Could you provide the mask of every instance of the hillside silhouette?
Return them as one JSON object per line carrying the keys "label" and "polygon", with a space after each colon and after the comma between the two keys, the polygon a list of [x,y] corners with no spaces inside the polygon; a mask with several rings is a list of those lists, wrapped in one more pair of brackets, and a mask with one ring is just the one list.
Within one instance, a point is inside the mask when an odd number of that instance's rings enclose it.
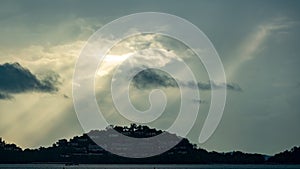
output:
{"label": "hillside silhouette", "polygon": [[[289,151],[285,151],[281,153],[276,154],[272,157],[268,157],[261,154],[251,154],[237,151],[227,153],[209,152],[196,146],[195,144],[191,144],[188,139],[179,137],[174,134],[166,133],[176,139],[182,139],[176,146],[164,153],[156,156],[145,158],[128,158],[115,155],[98,146],[91,138],[95,139],[105,139],[111,137],[119,138],[118,134],[113,135],[108,131],[115,130],[120,134],[132,137],[143,138],[152,137],[163,133],[163,131],[135,124],[131,124],[129,127],[125,126],[110,126],[103,130],[94,130],[80,136],[76,136],[70,139],[71,140],[63,139],[59,140],[50,147],[41,147],[37,149],[22,149],[14,144],[8,144],[0,138],[0,163],[54,163],[77,164],[149,164],[300,164],[300,147],[295,147]],[[111,143],[115,145],[109,145],[116,149],[130,149],[132,145],[120,142],[118,143]],[[145,149],[151,149],[152,144],[145,144]]]}

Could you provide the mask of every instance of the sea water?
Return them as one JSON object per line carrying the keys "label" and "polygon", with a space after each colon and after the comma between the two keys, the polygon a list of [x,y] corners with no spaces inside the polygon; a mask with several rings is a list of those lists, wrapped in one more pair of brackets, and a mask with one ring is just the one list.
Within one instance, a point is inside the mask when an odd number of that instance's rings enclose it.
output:
{"label": "sea water", "polygon": [[133,164],[125,165],[121,165],[117,164],[113,165],[82,165],[66,166],[63,164],[0,164],[0,169],[69,169],[120,169],[173,169],[300,169],[300,165],[151,165],[131,165]]}

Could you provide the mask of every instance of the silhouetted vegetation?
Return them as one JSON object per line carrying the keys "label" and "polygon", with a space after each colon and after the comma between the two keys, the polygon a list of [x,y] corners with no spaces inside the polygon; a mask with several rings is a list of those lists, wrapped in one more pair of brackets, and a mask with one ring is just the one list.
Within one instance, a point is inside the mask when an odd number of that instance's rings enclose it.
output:
{"label": "silhouetted vegetation", "polygon": [[[165,133],[177,139],[182,139],[176,146],[164,153],[159,155],[147,158],[127,158],[115,155],[108,152],[104,149],[96,144],[93,140],[98,139],[106,139],[110,137],[118,138],[120,133],[121,134],[132,137],[141,138],[146,138],[155,136],[164,132],[144,126],[132,124],[128,127],[114,126],[110,126],[104,130],[94,130],[80,136],[76,136],[69,140],[63,139],[59,140],[50,147],[47,148],[43,147],[36,149],[27,149],[23,150],[14,144],[6,144],[0,137],[0,163],[60,163],[71,164],[75,163],[104,164],[102,163],[127,164],[131,163],[138,164],[149,164],[153,163],[158,164],[234,164],[265,164],[269,163],[292,164],[300,164],[300,147],[295,147],[290,151],[286,151],[275,155],[269,158],[260,154],[250,154],[237,151],[228,153],[209,152],[196,146],[195,144],[191,144],[187,139],[183,138],[183,139],[173,134]],[[108,146],[118,149],[130,149],[132,145],[122,142],[118,142]],[[157,145],[147,144],[146,143],[145,148],[150,148]],[[115,130],[119,134],[111,134],[110,130]]]}
{"label": "silhouetted vegetation", "polygon": [[268,162],[272,163],[289,164],[300,164],[300,147],[295,147],[293,148],[289,151],[287,150],[283,152],[276,154],[273,156],[269,158]]}

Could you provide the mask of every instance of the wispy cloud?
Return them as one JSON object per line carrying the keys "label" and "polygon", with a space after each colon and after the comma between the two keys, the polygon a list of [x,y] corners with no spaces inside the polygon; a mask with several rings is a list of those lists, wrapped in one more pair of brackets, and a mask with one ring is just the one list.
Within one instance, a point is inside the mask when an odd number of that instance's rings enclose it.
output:
{"label": "wispy cloud", "polygon": [[278,17],[280,18],[276,18],[271,21],[261,24],[256,27],[255,31],[249,34],[244,41],[238,48],[238,49],[235,54],[236,56],[228,68],[226,74],[228,79],[231,79],[235,74],[240,67],[246,62],[253,59],[257,56],[257,52],[261,49],[265,41],[271,36],[278,31],[285,31],[296,23],[284,17]]}

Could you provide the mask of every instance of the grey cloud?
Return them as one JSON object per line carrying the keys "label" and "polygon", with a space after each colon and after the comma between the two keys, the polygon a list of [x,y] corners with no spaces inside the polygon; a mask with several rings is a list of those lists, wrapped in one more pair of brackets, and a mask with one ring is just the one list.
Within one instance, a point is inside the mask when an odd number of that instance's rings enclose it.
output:
{"label": "grey cloud", "polygon": [[137,75],[133,77],[132,82],[135,87],[139,89],[144,89],[156,87],[161,87],[159,86],[166,87],[176,87],[178,86],[176,82],[171,76],[164,72],[159,70],[151,69],[145,69],[137,74]]}
{"label": "grey cloud", "polygon": [[71,97],[67,96],[69,95],[63,94],[63,96],[65,99],[69,99]]}
{"label": "grey cloud", "polygon": [[208,102],[204,100],[199,100],[195,99],[194,102],[197,103],[202,104],[206,104]]}
{"label": "grey cloud", "polygon": [[6,93],[1,93],[0,91],[0,99],[3,99],[10,100],[14,98],[10,95]]}
{"label": "grey cloud", "polygon": [[23,67],[18,63],[7,63],[0,65],[0,99],[10,99],[12,98],[11,94],[14,94],[28,92],[45,92],[50,93],[58,91],[58,87],[57,86],[59,83],[59,75],[55,73],[49,73],[42,76],[44,77],[40,78],[39,78],[35,75],[31,73],[28,69]]}
{"label": "grey cloud", "polygon": [[238,84],[234,83],[229,83],[227,84],[226,85],[227,89],[230,90],[239,91],[243,91],[243,90]]}
{"label": "grey cloud", "polygon": [[185,83],[183,84],[191,88],[194,88],[198,87],[199,90],[206,90],[219,89],[226,88],[228,90],[237,91],[241,92],[242,90],[242,89],[238,84],[234,83],[223,83],[219,84],[215,82],[211,81],[210,81],[206,83],[204,82],[199,82],[198,81],[197,86],[191,85],[193,84],[189,82],[187,83]]}
{"label": "grey cloud", "polygon": [[188,83],[184,83],[184,85],[190,87],[190,88],[194,88],[198,87],[199,90],[205,90],[218,89],[225,88],[226,86],[227,90],[238,91],[242,91],[242,89],[238,84],[234,83],[221,83],[219,84],[215,82],[211,81],[210,81],[206,83],[202,82],[198,82],[196,87],[193,83],[189,82]]}
{"label": "grey cloud", "polygon": [[[145,89],[159,87],[178,87],[176,80],[166,73],[162,71],[153,69],[145,69],[137,74],[132,80],[133,86],[139,89]],[[228,84],[223,83],[219,84],[212,81],[206,83],[204,82],[198,82],[196,86],[191,82],[185,82],[177,81],[182,85],[186,87],[193,88],[197,88],[200,90],[207,90],[216,89],[227,88],[227,90],[238,91],[242,91],[242,89],[238,84],[234,83],[226,83]]]}

